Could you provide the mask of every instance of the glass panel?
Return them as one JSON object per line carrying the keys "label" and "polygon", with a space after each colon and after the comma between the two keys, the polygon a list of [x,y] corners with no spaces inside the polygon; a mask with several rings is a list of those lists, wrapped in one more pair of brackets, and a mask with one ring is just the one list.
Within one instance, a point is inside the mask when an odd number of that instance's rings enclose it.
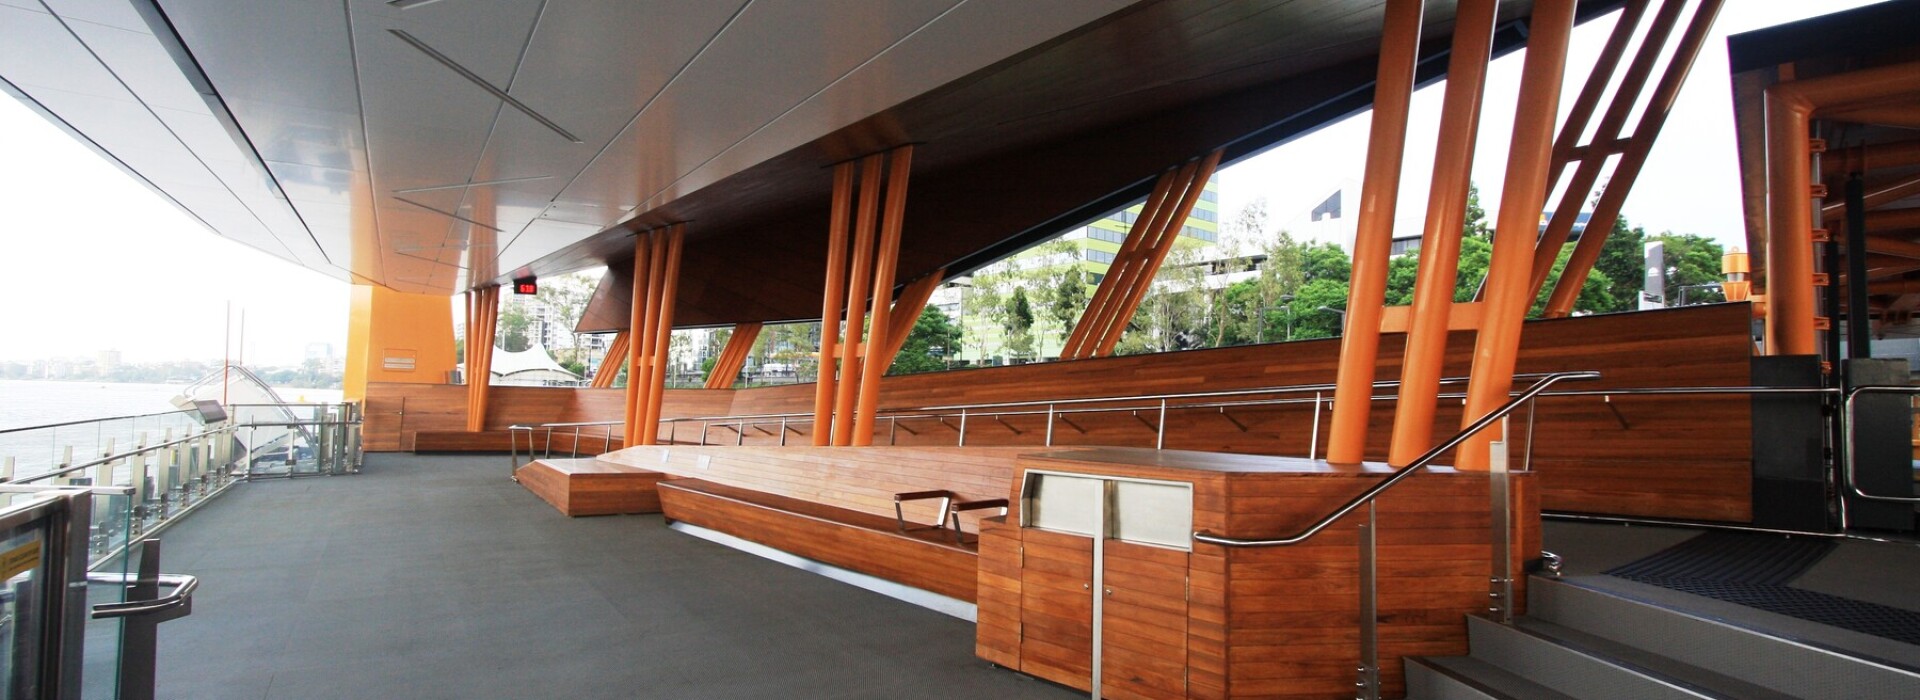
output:
{"label": "glass panel", "polygon": [[[89,547],[89,572],[123,576],[132,571],[125,551],[135,525],[132,496],[126,495],[97,495],[93,497],[93,526]],[[82,699],[87,700],[112,700],[119,697],[119,678],[123,637],[123,618],[88,619],[85,625],[82,682]],[[86,605],[126,601],[126,586],[108,583],[93,583],[87,587]]]}

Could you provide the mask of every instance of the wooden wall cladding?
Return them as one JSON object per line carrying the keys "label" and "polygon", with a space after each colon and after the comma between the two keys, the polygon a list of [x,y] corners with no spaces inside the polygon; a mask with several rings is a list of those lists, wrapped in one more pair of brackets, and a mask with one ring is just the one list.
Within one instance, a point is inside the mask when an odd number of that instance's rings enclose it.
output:
{"label": "wooden wall cladding", "polygon": [[[1540,475],[1543,503],[1548,510],[1739,522],[1751,521],[1750,408],[1744,396],[1549,397],[1531,418],[1537,432],[1531,452],[1532,466]],[[1331,383],[1338,360],[1338,341],[1332,339],[889,377],[882,386],[881,405],[893,409],[959,404],[1100,397]],[[1604,373],[1598,382],[1563,385],[1578,389],[1674,386],[1741,386],[1749,382],[1749,307],[1743,303],[1529,322],[1518,370],[1529,373],[1593,369]],[[1318,422],[1310,404],[1217,409],[1174,409],[1167,414],[1166,448],[1299,456],[1323,453],[1328,425],[1324,404]],[[464,423],[464,387],[376,384],[369,387],[366,443],[371,451],[410,449],[416,430],[460,430]],[[618,420],[621,413],[620,390],[496,388],[490,427],[518,422]],[[665,416],[807,413],[812,407],[812,383],[740,390],[669,390]],[[1159,418],[1155,405],[1141,411],[1066,415],[1053,425],[1054,445],[1153,446]],[[967,428],[968,446],[1036,446],[1045,443],[1045,416],[1014,416],[997,419],[973,416]],[[958,418],[878,420],[875,445],[934,446],[956,444]],[[741,436],[729,426],[707,426],[709,444],[780,445],[779,421],[750,425]],[[1391,401],[1378,401],[1371,417],[1369,459],[1384,458],[1392,421]],[[1465,376],[1473,336],[1456,332],[1448,349],[1448,376]],[[1393,335],[1382,344],[1379,379],[1398,379],[1401,342]],[[1451,434],[1460,423],[1458,400],[1442,399],[1434,435]],[[786,437],[789,445],[810,444],[811,422],[794,420]],[[700,426],[685,422],[671,432],[679,444],[700,443]],[[399,397],[411,401],[404,424],[391,414]],[[1529,454],[1523,434],[1514,440],[1514,455]],[[1514,416],[1516,428],[1529,420],[1524,411]]]}
{"label": "wooden wall cladding", "polygon": [[[1358,530],[1364,512],[1349,516],[1298,546],[1234,550],[1201,543],[1191,553],[1116,541],[1107,541],[1107,571],[1103,692],[1110,697],[1165,698],[1319,698],[1351,696],[1358,658]],[[1465,616],[1486,609],[1491,536],[1486,475],[1437,468],[1402,483],[1378,502],[1379,607],[1383,682],[1389,697],[1403,693],[1402,656],[1466,654]],[[976,650],[983,659],[1082,689],[1088,688],[1091,606],[1077,582],[1088,539],[1016,526],[1018,514],[985,523],[981,539]],[[1231,456],[1143,450],[1069,450],[1027,456],[1019,467],[1193,483],[1196,529],[1252,539],[1291,535],[1377,481],[1385,469],[1337,469],[1298,460],[1254,467]],[[1523,553],[1539,551],[1537,483],[1528,475],[1515,475],[1515,568],[1521,571]],[[1187,591],[1183,599],[1172,572],[1183,569]],[[1524,579],[1514,595],[1524,602]]]}
{"label": "wooden wall cladding", "polygon": [[[1547,510],[1740,522],[1751,521],[1750,403],[1742,396],[1587,396],[1543,399],[1531,416],[1524,410],[1513,415],[1515,456],[1529,454],[1523,427],[1531,420],[1536,431],[1531,456]],[[892,409],[946,405],[1137,395],[1331,383],[1338,360],[1338,339],[1311,341],[888,377],[880,404]],[[1529,373],[1594,369],[1603,372],[1602,380],[1561,385],[1566,389],[1683,386],[1745,386],[1750,376],[1749,306],[1721,304],[1665,310],[1529,322],[1517,371]],[[1324,454],[1331,394],[1316,421],[1312,404],[1169,410],[1165,448],[1297,456]],[[1159,418],[1157,406],[1143,402],[1139,411],[1072,414],[1053,424],[1054,446],[1154,446]],[[967,445],[1044,445],[1048,422],[1044,415],[992,417],[969,417]],[[958,417],[878,420],[874,444],[954,445],[957,438]],[[811,409],[811,385],[735,390],[733,414],[800,412]],[[1393,401],[1377,401],[1371,414],[1368,459],[1384,459],[1391,430]],[[1448,349],[1447,377],[1466,376],[1473,335],[1455,332]],[[1389,336],[1381,347],[1379,380],[1397,380],[1402,336]],[[1459,400],[1443,398],[1436,417],[1435,436],[1451,435],[1461,424]],[[778,444],[775,434],[750,428],[743,444]],[[737,437],[728,428],[712,427],[709,440],[730,443]],[[795,423],[789,442],[805,442],[812,426]],[[1461,383],[1442,388],[1450,394],[1465,391]]]}
{"label": "wooden wall cladding", "polygon": [[[476,439],[466,432],[467,386],[388,383],[369,383],[364,405],[363,444],[368,451],[414,451],[418,433],[437,433],[428,440],[430,450],[458,451],[463,441]],[[508,426],[561,422],[619,421],[624,412],[624,389],[569,388],[492,386],[487,431],[504,433]],[[722,416],[730,412],[731,392],[675,389],[664,392],[663,417]],[[488,435],[477,446],[489,451],[506,451],[505,435]],[[583,431],[582,446],[599,443],[598,427]]]}

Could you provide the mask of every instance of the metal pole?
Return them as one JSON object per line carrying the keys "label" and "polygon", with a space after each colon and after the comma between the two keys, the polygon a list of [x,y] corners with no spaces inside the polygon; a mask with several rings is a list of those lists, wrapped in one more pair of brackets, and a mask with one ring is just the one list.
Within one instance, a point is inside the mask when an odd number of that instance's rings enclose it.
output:
{"label": "metal pole", "polygon": [[780,434],[779,445],[784,447],[787,443],[788,425],[788,418],[782,415],[780,423]]}
{"label": "metal pole", "polygon": [[1055,416],[1055,405],[1050,402],[1047,406],[1047,422],[1045,434],[1045,446],[1051,447],[1053,443]]}
{"label": "metal pole", "polygon": [[1375,501],[1367,502],[1367,518],[1359,527],[1358,549],[1359,589],[1360,657],[1358,669],[1357,696],[1360,700],[1379,700],[1380,690],[1378,655],[1378,631],[1376,546],[1377,515]]}
{"label": "metal pole", "polygon": [[1318,436],[1321,420],[1322,392],[1315,392],[1312,408],[1313,415],[1308,460],[1317,459],[1318,441]]}
{"label": "metal pole", "polygon": [[1848,345],[1847,355],[1848,359],[1863,359],[1871,357],[1870,311],[1868,303],[1867,236],[1867,218],[1864,181],[1861,172],[1852,172],[1845,187],[1848,258],[1847,292],[1848,306],[1846,317]]}
{"label": "metal pole", "polygon": [[[1490,612],[1501,624],[1511,624],[1513,619],[1512,519],[1510,499],[1510,481],[1508,467],[1508,437],[1489,444],[1488,465],[1489,469],[1492,530],[1492,562],[1490,582]],[[1506,437],[1508,418],[1501,417],[1501,435]]]}
{"label": "metal pole", "polygon": [[957,446],[965,447],[965,440],[968,414],[966,409],[961,409],[960,414],[960,422],[958,434]]}
{"label": "metal pole", "polygon": [[1156,428],[1156,444],[1155,449],[1159,450],[1164,448],[1165,429],[1167,416],[1167,401],[1163,398],[1159,403],[1159,419]]}

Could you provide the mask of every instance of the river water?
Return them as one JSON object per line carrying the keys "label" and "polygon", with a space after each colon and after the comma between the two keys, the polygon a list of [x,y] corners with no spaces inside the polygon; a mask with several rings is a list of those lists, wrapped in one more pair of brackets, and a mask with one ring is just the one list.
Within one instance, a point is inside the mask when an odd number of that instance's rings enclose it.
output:
{"label": "river water", "polygon": [[[154,413],[177,410],[170,402],[187,384],[165,384],[0,380],[0,430],[82,420]],[[276,388],[285,401],[331,403],[341,401],[341,390],[335,389]]]}

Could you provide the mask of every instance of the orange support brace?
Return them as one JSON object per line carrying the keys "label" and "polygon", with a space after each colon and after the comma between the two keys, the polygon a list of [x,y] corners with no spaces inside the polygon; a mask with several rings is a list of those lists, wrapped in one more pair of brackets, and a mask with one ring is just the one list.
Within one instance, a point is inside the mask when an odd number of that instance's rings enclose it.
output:
{"label": "orange support brace", "polygon": [[[1502,197],[1495,230],[1531,232],[1545,199],[1552,165],[1553,131],[1577,0],[1537,0],[1534,4]],[[1511,388],[1525,317],[1532,300],[1529,275],[1535,246],[1534,237],[1527,235],[1495,236],[1480,328],[1476,338],[1462,427],[1505,404]],[[1488,470],[1491,441],[1504,438],[1497,427],[1482,431],[1461,445],[1455,465],[1462,470]]]}
{"label": "orange support brace", "polygon": [[[1685,0],[1666,0],[1654,19],[1596,131],[1593,143],[1605,143],[1619,139],[1634,105],[1638,100],[1686,5]],[[1530,291],[1536,294],[1548,282],[1559,253],[1569,238],[1579,212],[1587,201],[1605,166],[1607,157],[1582,159],[1540,237],[1532,263]],[[1599,222],[1590,220],[1585,232],[1594,232]],[[1617,174],[1607,189],[1622,185]]]}
{"label": "orange support brace", "polygon": [[630,338],[630,331],[623,330],[618,332],[608,346],[601,362],[590,383],[591,388],[610,388],[624,362]]}
{"label": "orange support brace", "polygon": [[833,175],[833,190],[829,226],[829,247],[827,255],[821,319],[822,323],[814,404],[814,423],[811,442],[815,446],[831,445],[831,430],[836,384],[835,359],[840,337],[839,321],[842,313],[841,298],[845,291],[848,241],[848,221],[853,191],[855,161],[836,164]]}
{"label": "orange support brace", "polygon": [[467,340],[468,402],[467,430],[471,432],[484,430],[488,407],[493,340],[498,316],[498,285],[479,289],[469,293],[471,309]]}
{"label": "orange support brace", "polygon": [[885,158],[883,154],[873,154],[863,159],[846,305],[845,341],[841,347],[841,375],[834,406],[835,419],[832,431],[832,444],[838,446],[850,445],[854,427],[853,412],[855,408],[860,370],[859,358],[865,354],[862,342],[864,332],[866,304],[872,270],[872,258],[877,222],[882,169]]}
{"label": "orange support brace", "polygon": [[[1703,0],[1697,9],[1646,109],[1630,140],[1630,146],[1622,155],[1608,184],[1597,203],[1580,240],[1564,268],[1544,312],[1546,317],[1563,317],[1570,314],[1589,273],[1597,261],[1601,250],[1640,171],[1643,167],[1674,103],[1677,98],[1723,4],[1723,0]],[[1536,256],[1536,273],[1540,270]]]}
{"label": "orange support brace", "polygon": [[658,316],[653,325],[655,329],[654,349],[651,355],[649,392],[642,432],[643,444],[657,444],[658,423],[663,412],[665,380],[670,360],[670,344],[678,283],[678,277],[684,239],[684,224],[675,223],[660,238],[660,247],[664,253],[663,276],[659,289]]}
{"label": "orange support brace", "polygon": [[1568,163],[1575,159],[1577,146],[1627,47],[1652,0],[1630,0],[1624,7],[1580,93],[1571,106],[1568,118],[1555,141],[1552,162],[1547,178],[1549,188],[1558,181]]}
{"label": "orange support brace", "polygon": [[646,325],[651,317],[647,308],[652,299],[649,289],[649,279],[652,268],[653,237],[651,232],[642,232],[636,236],[630,327],[631,335],[627,353],[628,380],[626,385],[623,436],[628,445],[639,445],[639,426],[643,413],[642,406],[644,386],[643,356],[650,337]]}
{"label": "orange support brace", "polygon": [[714,390],[731,388],[749,356],[753,345],[762,328],[761,323],[740,323],[735,326],[726,344],[706,378],[704,388]]}
{"label": "orange support brace", "polygon": [[1149,235],[1151,223],[1156,219],[1175,185],[1179,168],[1169,168],[1161,174],[1143,205],[1142,212],[1135,220],[1101,283],[1096,288],[1080,320],[1069,334],[1060,356],[1064,359],[1075,359],[1088,356],[1085,351],[1094,327],[1104,315],[1118,288],[1127,264],[1133,260]]}
{"label": "orange support brace", "polygon": [[1095,351],[1094,356],[1108,356],[1124,334],[1134,313],[1151,287],[1153,279],[1175,245],[1206,183],[1210,179],[1222,156],[1222,151],[1216,149],[1202,160],[1187,181],[1185,190],[1177,205],[1163,219],[1158,242],[1143,265],[1136,266],[1134,277],[1126,289],[1127,295],[1111,316],[1112,321]]}
{"label": "orange support brace", "polygon": [[1389,462],[1397,466],[1406,464],[1432,447],[1433,419],[1448,337],[1448,320],[1456,287],[1457,268],[1481,102],[1490,55],[1497,0],[1463,0],[1459,3],[1439,129],[1439,138],[1404,356],[1401,384]]}
{"label": "orange support brace", "polygon": [[890,340],[893,291],[913,149],[909,144],[892,150],[889,157],[888,175],[877,255],[874,264],[872,294],[871,333],[867,341],[867,351],[861,368],[853,430],[849,444],[857,446],[870,446],[875,425],[879,390],[882,379],[892,359],[881,350],[892,345]]}
{"label": "orange support brace", "polygon": [[880,359],[889,368],[902,349],[910,333],[931,295],[943,280],[944,270],[937,270],[905,286],[895,303],[890,318],[891,322],[885,354]]}
{"label": "orange support brace", "polygon": [[1363,459],[1373,393],[1392,237],[1423,14],[1423,0],[1389,0],[1383,29],[1372,120],[1356,228],[1346,330],[1343,334],[1327,456],[1329,463],[1357,464]]}
{"label": "orange support brace", "polygon": [[1130,319],[1121,311],[1136,285],[1140,285],[1143,272],[1149,284],[1154,273],[1146,268],[1163,239],[1170,210],[1190,182],[1198,163],[1190,162],[1177,169],[1166,192],[1150,213],[1144,210],[1130,233],[1130,242],[1136,232],[1140,237],[1130,249],[1122,251],[1127,254],[1125,258],[1116,257],[1102,286],[1110,279],[1114,285],[1097,317],[1087,324],[1088,333],[1077,355],[1082,358],[1098,356],[1098,350],[1117,322],[1123,328]]}

